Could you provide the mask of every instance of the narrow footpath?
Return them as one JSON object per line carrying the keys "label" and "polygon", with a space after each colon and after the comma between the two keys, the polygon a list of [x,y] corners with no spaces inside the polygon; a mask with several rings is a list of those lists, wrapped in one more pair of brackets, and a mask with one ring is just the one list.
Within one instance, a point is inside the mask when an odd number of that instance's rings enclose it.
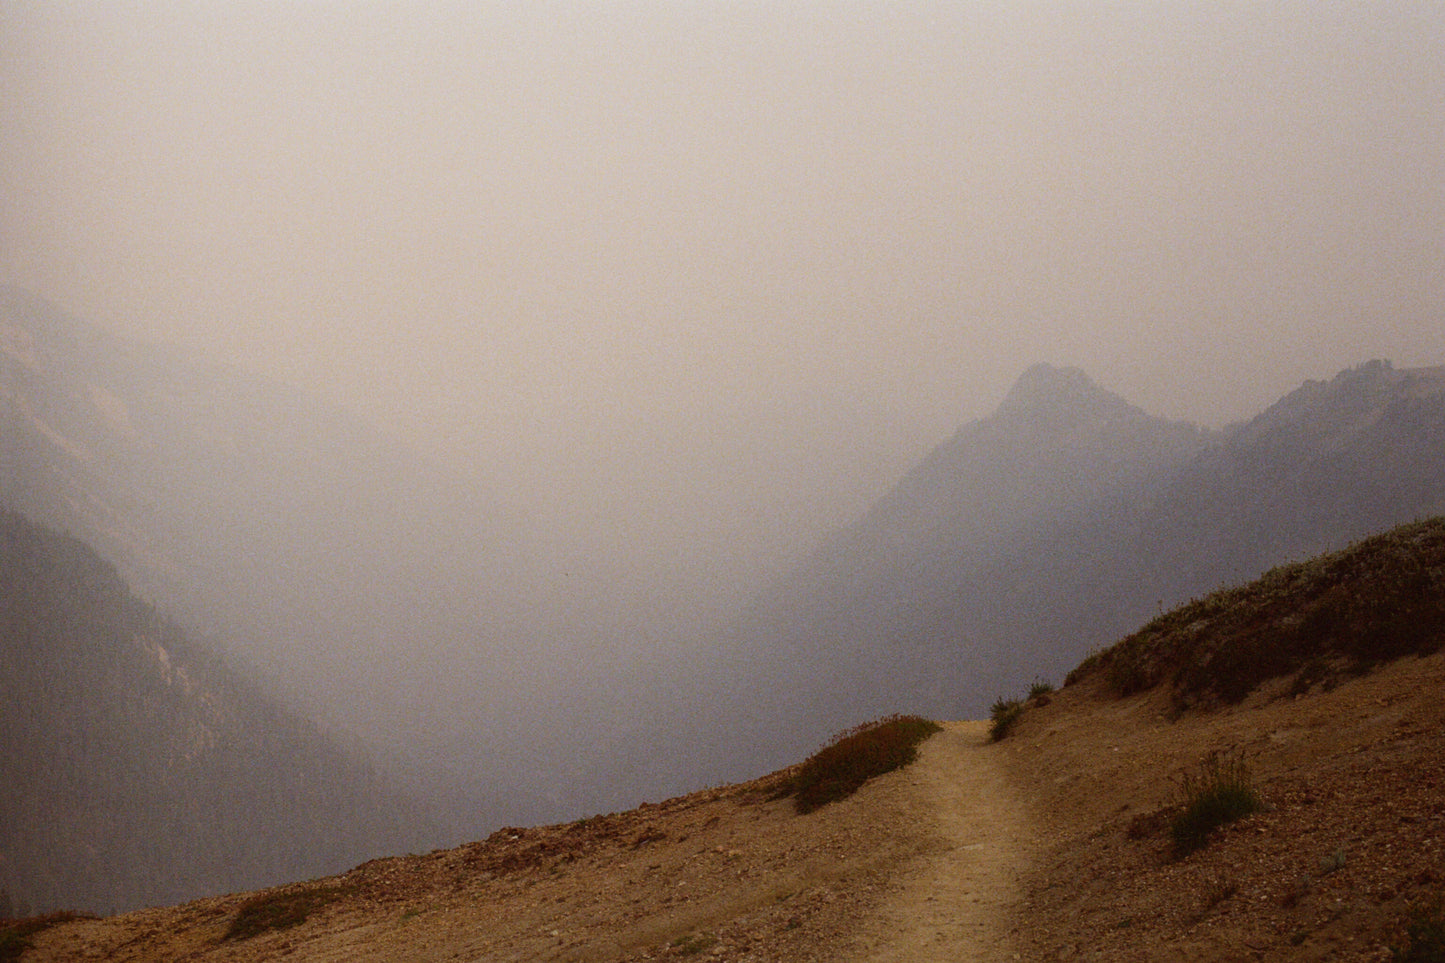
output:
{"label": "narrow footpath", "polygon": [[1034,842],[1022,803],[987,742],[988,722],[944,722],[945,729],[922,744],[919,760],[907,769],[909,806],[923,824],[930,822],[935,840],[907,870],[860,942],[861,959],[873,963],[992,963],[1020,959],[1009,937],[1009,909],[1015,899]]}
{"label": "narrow footpath", "polygon": [[[339,876],[58,926],[38,936],[26,961],[61,963],[90,959],[129,963],[181,960],[212,963],[540,963],[635,963],[686,958],[761,963],[989,963],[1017,959],[1009,930],[1022,875],[1034,842],[998,749],[987,744],[987,723],[951,723],[923,743],[915,764],[877,778],[854,795],[806,816],[797,816],[791,799],[771,797],[766,781],[702,791],[679,799],[563,825],[514,829],[456,849],[372,861]],[[248,901],[310,892],[335,895],[298,925],[268,929],[244,939],[227,939],[228,930]]]}

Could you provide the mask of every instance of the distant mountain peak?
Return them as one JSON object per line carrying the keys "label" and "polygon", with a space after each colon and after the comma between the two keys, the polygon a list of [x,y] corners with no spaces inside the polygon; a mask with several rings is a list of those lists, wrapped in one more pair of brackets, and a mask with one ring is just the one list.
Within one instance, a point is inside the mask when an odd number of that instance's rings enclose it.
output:
{"label": "distant mountain peak", "polygon": [[1099,387],[1079,368],[1070,366],[1059,367],[1046,363],[1038,363],[1027,369],[1019,378],[1004,399],[999,409],[1000,413],[1056,416],[1062,414],[1108,411],[1121,412],[1132,409],[1131,405],[1118,396]]}

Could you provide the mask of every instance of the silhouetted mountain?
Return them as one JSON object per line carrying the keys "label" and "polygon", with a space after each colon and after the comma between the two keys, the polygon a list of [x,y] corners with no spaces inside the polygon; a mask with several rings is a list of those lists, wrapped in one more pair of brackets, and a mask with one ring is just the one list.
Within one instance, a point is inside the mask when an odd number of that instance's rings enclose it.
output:
{"label": "silhouetted mountain", "polygon": [[1159,420],[1096,386],[1079,370],[1037,365],[1022,376],[994,415],[966,426],[936,450],[877,503],[873,509],[812,561],[805,571],[830,570],[846,580],[860,572],[887,572],[890,583],[904,584],[923,573],[925,559],[963,554],[978,560],[1011,542],[1022,528],[1057,520],[1061,511],[1074,511],[1101,502],[1115,492],[1144,488],[1206,444],[1207,434],[1191,425]]}
{"label": "silhouetted mountain", "polygon": [[166,903],[342,870],[368,858],[408,851],[438,834],[417,809],[362,760],[268,697],[130,592],[113,568],[79,541],[33,524],[17,514],[0,510],[0,768],[0,886],[16,905],[39,909],[62,907],[105,911]]}
{"label": "silhouetted mountain", "polygon": [[1200,591],[1203,582],[1241,581],[1280,561],[1316,555],[1396,524],[1439,513],[1445,506],[1445,366],[1402,371],[1378,360],[1342,372],[1328,382],[1309,382],[1251,420],[1230,430],[1222,441],[1186,464],[1148,507],[1142,545],[1160,552],[1178,545],[1173,564],[1181,569],[1172,596]]}
{"label": "silhouetted mountain", "polygon": [[994,414],[966,426],[932,453],[866,514],[755,605],[718,645],[708,684],[725,702],[716,715],[693,704],[678,711],[675,725],[712,749],[714,779],[764,770],[816,745],[826,734],[867,718],[901,710],[939,718],[980,717],[995,697],[1019,692],[1038,676],[1055,678],[1093,649],[1107,644],[1160,610],[1302,556],[1333,550],[1367,534],[1445,510],[1445,369],[1399,371],[1374,361],[1322,383],[1309,383],[1250,421],[1218,434],[1154,418],[1094,385],[1079,371],[1039,365],[1025,373]]}

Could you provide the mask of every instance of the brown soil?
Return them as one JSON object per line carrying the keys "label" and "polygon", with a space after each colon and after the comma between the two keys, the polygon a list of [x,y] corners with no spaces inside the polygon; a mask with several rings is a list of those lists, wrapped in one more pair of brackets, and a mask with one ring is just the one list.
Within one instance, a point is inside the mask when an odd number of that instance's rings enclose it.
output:
{"label": "brown soil", "polygon": [[[1384,961],[1401,942],[1412,910],[1439,903],[1445,887],[1445,654],[1424,658],[1409,657],[1328,690],[1296,695],[1288,678],[1261,690],[1237,707],[1175,717],[1164,691],[1113,700],[1095,679],[1062,691],[1046,706],[1027,713],[1001,755],[1020,790],[1037,825],[1046,827],[1042,855],[1014,912],[1012,931],[1024,960],[1244,961]],[[1168,826],[1180,798],[1179,780],[1213,750],[1243,751],[1265,809],[1221,830],[1209,846],[1180,861],[1172,858]]]}
{"label": "brown soil", "polygon": [[[854,797],[799,817],[788,800],[771,798],[777,778],[722,788],[564,826],[505,830],[460,849],[368,863],[343,876],[266,891],[272,897],[311,887],[334,898],[300,926],[227,942],[223,937],[249,893],[59,926],[36,937],[26,960],[205,961],[629,961],[676,959],[757,961],[1132,960],[1387,960],[1411,909],[1445,892],[1445,656],[1406,659],[1326,692],[1290,696],[1287,681],[1233,708],[1174,717],[1163,693],[1114,699],[1089,680],[1034,703],[1005,743],[987,744],[982,723],[954,723],[924,744],[917,764],[870,782]],[[1179,778],[1212,749],[1243,750],[1267,808],[1221,831],[1208,847],[1181,861],[1170,856],[1167,825]]]}

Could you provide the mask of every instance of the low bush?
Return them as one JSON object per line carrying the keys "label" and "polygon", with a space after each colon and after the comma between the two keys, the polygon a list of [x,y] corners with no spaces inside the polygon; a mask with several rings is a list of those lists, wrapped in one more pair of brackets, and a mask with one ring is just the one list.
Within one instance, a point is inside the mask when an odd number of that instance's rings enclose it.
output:
{"label": "low bush", "polygon": [[1007,699],[1000,697],[992,706],[990,712],[991,725],[989,734],[990,740],[996,742],[1001,740],[1007,736],[1015,722],[1020,718],[1024,710],[1024,702],[1019,699]]}
{"label": "low bush", "polygon": [[1241,752],[1226,753],[1216,752],[1206,757],[1198,772],[1185,774],[1181,782],[1182,810],[1170,824],[1175,858],[1181,858],[1205,846],[1216,829],[1259,810],[1262,804],[1252,785],[1251,775]]}
{"label": "low bush", "polygon": [[353,891],[353,887],[337,887],[309,886],[304,888],[261,893],[244,902],[222,938],[226,942],[247,939],[265,932],[290,928],[305,922],[310,916]]}
{"label": "low bush", "polygon": [[1176,709],[1240,702],[1267,681],[1293,675],[1296,695],[1318,683],[1328,688],[1341,675],[1358,674],[1403,656],[1427,655],[1445,648],[1445,519],[1441,517],[1405,525],[1363,540],[1341,551],[1273,569],[1252,583],[1220,590],[1157,617],[1110,648],[1087,657],[1066,679],[1066,686],[1100,672],[1114,693],[1124,697],[1167,684]]}
{"label": "low bush", "polygon": [[838,735],[826,746],[802,763],[787,788],[794,797],[796,810],[801,814],[811,812],[830,802],[838,801],[852,794],[871,778],[903,767],[916,759],[918,745],[929,736],[942,730],[938,724],[920,717],[896,715],[861,725]]}

